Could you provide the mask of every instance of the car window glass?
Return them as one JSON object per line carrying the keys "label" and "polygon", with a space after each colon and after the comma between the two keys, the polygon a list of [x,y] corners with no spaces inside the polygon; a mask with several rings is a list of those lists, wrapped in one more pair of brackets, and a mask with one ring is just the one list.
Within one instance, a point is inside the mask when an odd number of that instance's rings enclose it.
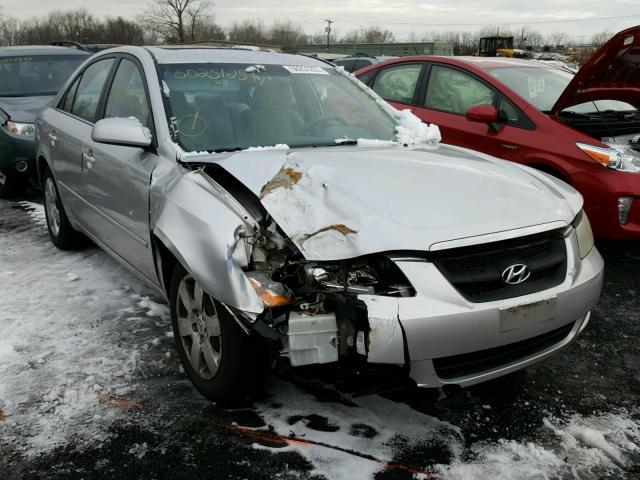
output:
{"label": "car window glass", "polygon": [[509,101],[503,97],[501,97],[498,104],[498,117],[499,121],[506,123],[512,124],[516,124],[520,119],[520,111]]}
{"label": "car window glass", "polygon": [[90,122],[94,122],[102,90],[114,60],[112,59],[105,59],[92,64],[86,68],[80,81],[71,113]]}
{"label": "car window glass", "polygon": [[376,71],[377,70],[371,70],[367,72],[358,76],[357,78],[362,82],[366,84]]}
{"label": "car window glass", "polygon": [[107,101],[105,113],[105,118],[122,118],[135,117],[145,126],[149,126],[150,113],[142,75],[136,65],[127,59],[123,59],[119,65],[113,80]]}
{"label": "car window glass", "polygon": [[88,56],[82,55],[22,55],[0,56],[0,97],[19,97],[55,95],[74,71]]}
{"label": "car window glass", "polygon": [[495,95],[493,90],[477,79],[465,73],[455,69],[434,65],[431,69],[425,100],[425,107],[463,115],[470,107],[480,104],[492,104]]}
{"label": "car window glass", "polygon": [[380,71],[374,82],[373,89],[386,100],[410,104],[412,102],[422,65],[418,64],[410,64],[391,67],[386,68]]}
{"label": "car window glass", "polygon": [[72,109],[73,103],[80,81],[80,77],[78,77],[67,91],[65,95],[64,100],[60,108],[65,111],[70,113]]}
{"label": "car window glass", "polygon": [[368,60],[357,60],[354,65],[354,71],[363,68],[372,64],[372,62]]}

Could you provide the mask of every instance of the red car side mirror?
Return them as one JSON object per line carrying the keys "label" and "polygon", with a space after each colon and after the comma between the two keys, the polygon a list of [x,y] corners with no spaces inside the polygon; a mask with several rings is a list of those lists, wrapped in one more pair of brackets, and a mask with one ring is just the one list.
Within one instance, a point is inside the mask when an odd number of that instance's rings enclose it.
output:
{"label": "red car side mirror", "polygon": [[491,123],[496,122],[498,118],[498,114],[496,110],[492,105],[486,104],[480,104],[471,107],[467,110],[465,115],[467,120],[482,123]]}
{"label": "red car side mirror", "polygon": [[470,107],[465,114],[466,119],[470,121],[488,124],[490,129],[495,132],[500,131],[500,126],[497,122],[498,118],[497,110],[491,104],[481,104]]}

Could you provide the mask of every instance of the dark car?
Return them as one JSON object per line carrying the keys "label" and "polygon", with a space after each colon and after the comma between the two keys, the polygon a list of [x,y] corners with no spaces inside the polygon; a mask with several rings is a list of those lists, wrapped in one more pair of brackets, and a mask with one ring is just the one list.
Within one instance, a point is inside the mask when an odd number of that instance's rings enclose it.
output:
{"label": "dark car", "polygon": [[490,155],[538,168],[569,183],[585,197],[585,208],[597,237],[613,239],[640,239],[640,25],[620,32],[592,56],[575,75],[565,69],[535,61],[504,58],[417,56],[401,58],[357,71],[356,76],[399,109],[408,108],[425,122],[437,124],[446,143],[481,151]]}
{"label": "dark car", "polygon": [[353,72],[360,69],[385,61],[393,59],[398,57],[390,56],[358,56],[354,57],[348,57],[333,61],[335,65],[344,67],[347,72]]}
{"label": "dark car", "polygon": [[34,139],[35,130],[34,125],[36,115],[48,105],[71,74],[91,54],[85,51],[56,46],[0,47],[0,198],[7,198],[15,195],[23,189],[29,176],[34,170],[34,158],[35,154]]}

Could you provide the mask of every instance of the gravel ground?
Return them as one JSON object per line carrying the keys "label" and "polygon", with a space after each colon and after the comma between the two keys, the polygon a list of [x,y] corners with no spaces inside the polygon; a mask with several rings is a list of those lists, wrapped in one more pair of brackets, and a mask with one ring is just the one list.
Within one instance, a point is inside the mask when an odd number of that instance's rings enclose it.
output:
{"label": "gravel ground", "polygon": [[584,334],[568,348],[544,362],[508,377],[456,392],[409,390],[354,398],[335,389],[325,369],[311,369],[295,374],[284,370],[276,373],[265,398],[245,410],[224,410],[200,397],[183,375],[173,345],[166,306],[133,277],[94,246],[79,252],[59,252],[49,243],[39,202],[34,195],[19,202],[0,201],[0,475],[1,479],[180,479],[185,478],[280,479],[398,479],[421,478],[472,479],[561,479],[640,478],[640,284],[640,242],[597,244],[607,263],[603,295]]}

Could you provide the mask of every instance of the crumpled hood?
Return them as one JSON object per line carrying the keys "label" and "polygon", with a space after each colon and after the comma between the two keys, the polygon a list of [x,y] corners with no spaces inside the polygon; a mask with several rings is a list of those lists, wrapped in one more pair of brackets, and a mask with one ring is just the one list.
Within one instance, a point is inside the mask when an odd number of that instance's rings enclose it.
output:
{"label": "crumpled hood", "polygon": [[581,196],[569,186],[528,168],[456,147],[442,145],[438,147],[346,148],[342,147],[296,150],[274,150],[209,156],[203,163],[218,163],[259,197],[263,206],[308,260],[339,260],[378,252],[403,250],[426,251],[437,243],[555,222],[570,223],[583,205]]}
{"label": "crumpled hood", "polygon": [[41,111],[48,107],[55,97],[53,96],[38,96],[34,97],[0,97],[0,107],[7,115],[8,113],[10,119],[16,122],[29,123],[34,123],[37,114]]}
{"label": "crumpled hood", "polygon": [[640,109],[640,26],[636,26],[620,32],[594,53],[580,69],[558,99],[551,111],[556,115],[566,108],[593,100],[606,99],[626,102]]}

